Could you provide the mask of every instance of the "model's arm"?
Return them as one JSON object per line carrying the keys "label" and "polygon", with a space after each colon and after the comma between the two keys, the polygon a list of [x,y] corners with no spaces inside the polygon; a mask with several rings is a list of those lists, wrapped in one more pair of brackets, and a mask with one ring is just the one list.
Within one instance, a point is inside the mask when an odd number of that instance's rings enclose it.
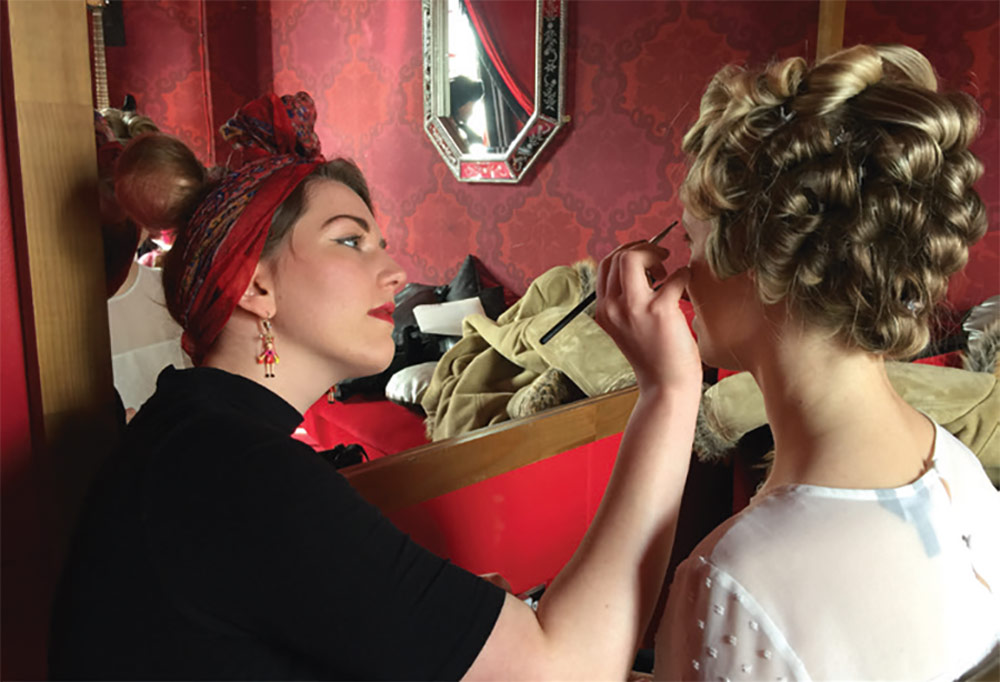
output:
{"label": "model's arm", "polygon": [[509,594],[493,632],[464,679],[624,679],[660,591],[668,562],[690,456],[701,381],[700,358],[677,302],[687,280],[686,270],[674,274],[658,292],[650,287],[646,272],[662,272],[660,262],[666,253],[654,247],[643,246],[617,251],[602,262],[598,284],[598,321],[610,333],[636,370],[640,396],[626,428],[614,469],[595,519],[571,560],[547,590],[535,612]]}

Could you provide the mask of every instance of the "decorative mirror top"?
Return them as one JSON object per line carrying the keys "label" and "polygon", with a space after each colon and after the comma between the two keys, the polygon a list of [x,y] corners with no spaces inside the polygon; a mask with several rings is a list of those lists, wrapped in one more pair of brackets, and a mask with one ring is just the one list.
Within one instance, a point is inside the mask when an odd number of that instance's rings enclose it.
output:
{"label": "decorative mirror top", "polygon": [[518,182],[567,119],[563,112],[565,68],[565,0],[423,0],[424,34],[424,95],[425,127],[429,137],[458,180],[470,182]]}

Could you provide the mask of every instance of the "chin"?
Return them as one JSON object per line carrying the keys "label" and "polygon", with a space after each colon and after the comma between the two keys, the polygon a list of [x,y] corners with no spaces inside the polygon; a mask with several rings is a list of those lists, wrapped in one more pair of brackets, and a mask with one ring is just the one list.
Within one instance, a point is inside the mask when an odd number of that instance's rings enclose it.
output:
{"label": "chin", "polygon": [[354,353],[347,357],[341,356],[337,362],[343,380],[363,378],[377,375],[388,369],[394,357],[395,351],[395,346],[391,344],[386,348],[369,348],[367,353]]}
{"label": "chin", "polygon": [[706,365],[718,369],[722,369],[737,372],[745,369],[731,351],[716,348],[702,337],[698,337],[697,343],[702,362]]}
{"label": "chin", "polygon": [[367,371],[363,376],[368,376],[382,373],[390,367],[395,355],[395,345],[390,342],[388,352],[380,354],[378,357],[371,358],[371,362],[365,364],[368,364]]}

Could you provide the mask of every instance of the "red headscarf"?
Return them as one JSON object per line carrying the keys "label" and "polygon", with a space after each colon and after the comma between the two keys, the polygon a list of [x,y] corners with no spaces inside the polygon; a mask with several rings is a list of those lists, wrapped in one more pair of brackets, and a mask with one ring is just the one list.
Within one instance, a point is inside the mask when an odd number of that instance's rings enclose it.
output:
{"label": "red headscarf", "polygon": [[293,96],[269,94],[250,102],[240,109],[219,131],[234,149],[242,151],[244,165],[234,171],[227,171],[223,179],[200,204],[187,227],[179,236],[173,248],[181,250],[183,270],[176,275],[172,288],[172,309],[180,312],[184,333],[181,344],[197,366],[225,325],[248,286],[263,249],[275,210],[305,177],[324,161],[313,127],[316,119],[315,105],[309,94],[301,92]]}

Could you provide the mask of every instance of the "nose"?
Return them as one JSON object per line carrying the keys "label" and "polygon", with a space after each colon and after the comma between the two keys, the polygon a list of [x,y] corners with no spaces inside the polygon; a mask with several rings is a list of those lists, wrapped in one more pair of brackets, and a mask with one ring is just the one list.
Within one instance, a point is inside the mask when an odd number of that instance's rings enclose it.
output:
{"label": "nose", "polygon": [[405,272],[393,257],[383,252],[385,257],[385,263],[380,276],[380,280],[383,286],[389,286],[395,295],[406,283],[408,278]]}

